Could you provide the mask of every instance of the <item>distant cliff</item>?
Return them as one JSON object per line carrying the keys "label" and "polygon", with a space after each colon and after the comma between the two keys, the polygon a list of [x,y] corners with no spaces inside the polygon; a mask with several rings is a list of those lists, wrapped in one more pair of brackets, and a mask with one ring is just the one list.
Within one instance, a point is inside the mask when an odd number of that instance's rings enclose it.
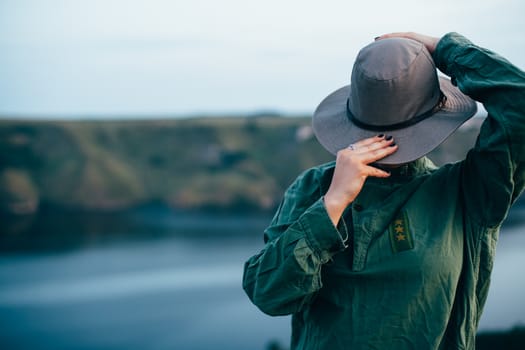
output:
{"label": "distant cliff", "polygon": [[[310,118],[248,117],[122,121],[34,121],[0,120],[0,211],[19,214],[36,212],[43,206],[71,210],[115,211],[152,203],[161,204],[180,209],[213,210],[271,210],[276,206],[284,190],[299,173],[313,165],[329,161],[334,158],[317,143],[310,127]],[[464,127],[452,138],[430,155],[438,163],[460,159],[474,142],[481,121],[476,118]]]}

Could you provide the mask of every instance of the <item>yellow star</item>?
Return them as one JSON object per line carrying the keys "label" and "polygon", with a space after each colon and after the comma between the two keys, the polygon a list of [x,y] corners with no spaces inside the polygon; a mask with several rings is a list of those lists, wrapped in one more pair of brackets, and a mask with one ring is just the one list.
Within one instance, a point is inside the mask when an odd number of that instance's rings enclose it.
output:
{"label": "yellow star", "polygon": [[406,237],[406,236],[400,233],[399,232],[397,236],[396,234],[396,237],[397,241],[404,241]]}
{"label": "yellow star", "polygon": [[402,233],[404,232],[404,228],[401,226],[397,226],[394,228],[396,233]]}
{"label": "yellow star", "polygon": [[403,220],[399,219],[395,220],[394,224],[397,225],[402,226],[403,224]]}

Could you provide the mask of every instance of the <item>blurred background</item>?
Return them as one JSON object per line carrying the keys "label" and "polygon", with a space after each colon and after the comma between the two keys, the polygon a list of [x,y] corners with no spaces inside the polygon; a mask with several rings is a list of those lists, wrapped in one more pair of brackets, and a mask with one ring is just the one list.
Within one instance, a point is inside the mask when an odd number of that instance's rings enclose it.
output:
{"label": "blurred background", "polygon": [[[349,82],[352,63],[359,49],[384,32],[411,30],[437,36],[456,30],[480,45],[500,53],[523,70],[525,66],[524,3],[517,0],[499,1],[444,0],[439,2],[404,1],[284,1],[196,0],[192,1],[56,0],[0,0],[0,348],[5,349],[286,349],[289,342],[290,318],[265,316],[251,304],[240,287],[244,261],[263,248],[262,235],[286,187],[306,168],[333,159],[316,141],[309,124],[312,111],[328,93]],[[525,200],[518,200],[502,229],[488,302],[481,321],[478,349],[523,347],[525,320],[525,280],[516,274],[525,263]],[[429,156],[438,164],[462,159],[475,140],[486,112],[481,108],[479,114]]]}

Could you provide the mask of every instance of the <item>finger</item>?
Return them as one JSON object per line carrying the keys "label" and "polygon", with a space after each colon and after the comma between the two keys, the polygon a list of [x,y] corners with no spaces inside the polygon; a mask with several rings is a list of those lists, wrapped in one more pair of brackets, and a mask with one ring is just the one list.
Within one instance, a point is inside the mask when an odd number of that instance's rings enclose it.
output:
{"label": "finger", "polygon": [[394,142],[393,138],[390,136],[385,137],[387,138],[383,138],[375,142],[359,148],[357,150],[359,154],[363,154],[383,148],[388,147]]}
{"label": "finger", "polygon": [[385,136],[384,134],[380,134],[369,138],[362,139],[352,144],[354,147],[356,149],[368,146],[369,145],[379,141],[385,138]]}
{"label": "finger", "polygon": [[393,32],[391,33],[386,33],[379,36],[375,38],[375,40],[379,40],[387,38],[398,37],[406,37],[408,36],[408,32]]}
{"label": "finger", "polygon": [[375,38],[376,42],[378,40],[397,37],[411,39],[419,42],[423,44],[431,54],[434,51],[440,38],[421,34],[414,32],[395,32],[393,33],[384,34],[380,36]]}
{"label": "finger", "polygon": [[379,36],[375,38],[375,40],[379,40],[383,39],[399,37],[404,38],[411,39],[419,41],[418,39],[421,39],[421,35],[414,32],[393,32],[391,33],[387,33]]}
{"label": "finger", "polygon": [[367,166],[366,168],[366,172],[367,176],[383,178],[389,177],[390,175],[390,173],[386,171],[382,170],[372,166]]}
{"label": "finger", "polygon": [[361,159],[365,164],[369,164],[377,161],[397,151],[398,147],[398,145],[394,143],[393,143],[386,147],[382,148],[371,151],[368,152],[360,155]]}

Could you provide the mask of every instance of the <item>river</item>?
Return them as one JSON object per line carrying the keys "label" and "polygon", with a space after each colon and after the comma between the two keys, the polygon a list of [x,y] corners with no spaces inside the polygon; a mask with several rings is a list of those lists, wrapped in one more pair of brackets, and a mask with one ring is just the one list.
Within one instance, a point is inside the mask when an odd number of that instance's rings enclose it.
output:
{"label": "river", "polygon": [[[202,349],[261,350],[270,348],[272,343],[287,345],[290,332],[290,317],[268,317],[249,302],[241,287],[242,268],[245,260],[262,248],[261,232],[271,218],[265,215],[223,215],[174,213],[154,208],[121,215],[46,215],[22,229],[16,225],[7,232],[2,232],[0,243],[0,345],[2,349],[165,349],[198,350]],[[525,264],[525,210],[521,207],[513,210],[501,234],[489,297],[481,322],[480,330],[506,330],[518,325],[525,325],[525,280],[520,270]]]}

